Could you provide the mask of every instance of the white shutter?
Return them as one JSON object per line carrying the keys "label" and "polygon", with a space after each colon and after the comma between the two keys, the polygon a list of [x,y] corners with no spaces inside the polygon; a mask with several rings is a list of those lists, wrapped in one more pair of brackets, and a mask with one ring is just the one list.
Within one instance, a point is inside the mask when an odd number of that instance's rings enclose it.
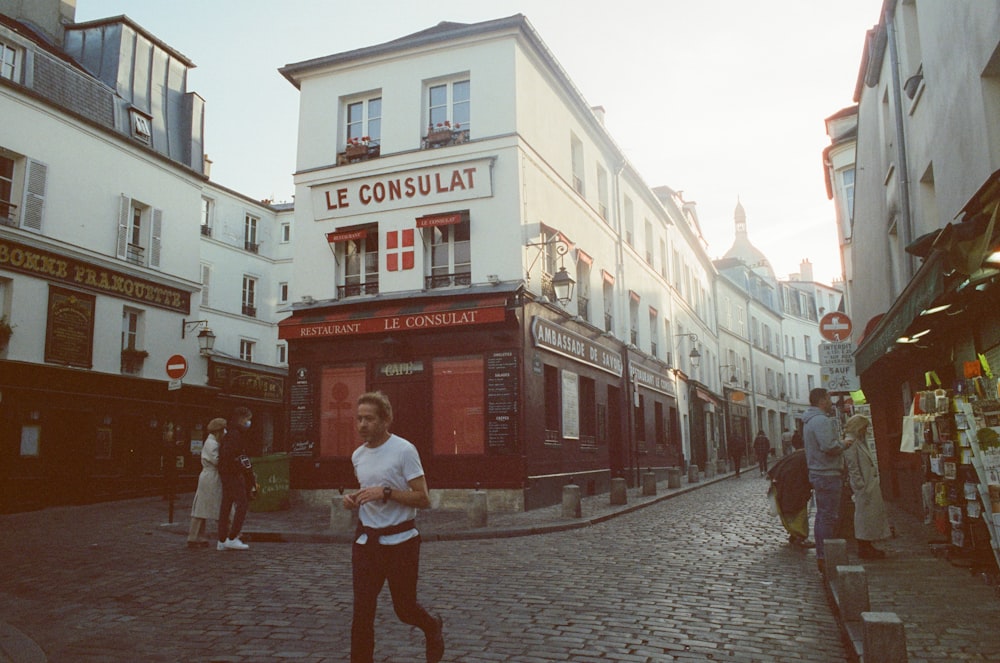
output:
{"label": "white shutter", "polygon": [[29,159],[27,163],[26,182],[23,206],[22,227],[41,232],[43,220],[47,178],[47,166],[40,162]]}
{"label": "white shutter", "polygon": [[116,251],[117,257],[122,260],[127,260],[127,245],[129,221],[129,217],[131,205],[131,199],[123,193],[120,200],[120,207],[118,221],[117,248]]}
{"label": "white shutter", "polygon": [[162,227],[162,210],[153,208],[152,213],[152,224],[150,242],[150,253],[149,266],[155,268],[160,268],[161,241]]}
{"label": "white shutter", "polygon": [[201,268],[202,283],[201,298],[201,306],[206,308],[209,304],[209,286],[211,273],[211,269],[209,265],[202,265]]}

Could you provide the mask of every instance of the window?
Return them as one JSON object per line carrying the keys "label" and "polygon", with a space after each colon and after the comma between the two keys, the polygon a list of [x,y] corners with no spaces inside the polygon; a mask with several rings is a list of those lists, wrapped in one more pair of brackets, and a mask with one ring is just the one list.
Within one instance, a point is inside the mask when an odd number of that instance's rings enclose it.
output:
{"label": "window", "polygon": [[807,376],[807,388],[810,393],[815,387],[815,376],[811,374]]}
{"label": "window", "polygon": [[468,139],[471,122],[471,87],[468,79],[431,85],[428,90],[428,127],[444,127],[448,123],[454,128],[460,130],[464,138]]}
{"label": "window", "polygon": [[20,65],[19,50],[7,43],[0,41],[0,78],[16,81],[19,81],[19,69]]}
{"label": "window", "polygon": [[276,358],[278,364],[287,364],[287,344],[283,343],[279,343],[276,347]]}
{"label": "window", "polygon": [[804,338],[804,352],[806,361],[812,361],[812,350],[811,339],[807,334]]}
{"label": "window", "polygon": [[242,314],[251,317],[256,317],[257,313],[256,302],[257,279],[250,276],[244,275],[242,289]]}
{"label": "window", "polygon": [[614,333],[613,302],[613,284],[605,280],[603,286],[604,322],[604,328],[606,332]]}
{"label": "window", "polygon": [[344,259],[344,284],[340,289],[339,296],[344,297],[356,296],[366,294],[377,294],[379,286],[379,260],[378,231],[377,227],[370,227],[362,238],[348,240],[343,243]]}
{"label": "window", "polygon": [[662,238],[659,242],[660,270],[660,274],[664,279],[668,279],[668,269],[667,262],[666,243]]}
{"label": "window", "polygon": [[849,222],[846,227],[850,228],[850,220],[853,219],[854,200],[855,178],[855,169],[853,167],[842,170],[841,176],[844,195],[845,215],[845,221]]}
{"label": "window", "polygon": [[333,368],[323,368],[320,380],[319,397],[319,456],[349,458],[357,445],[357,434],[355,424],[357,398],[367,391],[366,378],[366,366],[361,364],[353,366],[340,366]]}
{"label": "window", "polygon": [[598,212],[603,219],[608,220],[609,199],[608,180],[608,175],[604,168],[598,165],[597,172],[598,198]]}
{"label": "window", "polygon": [[484,360],[482,356],[465,356],[433,359],[433,390],[434,454],[441,455],[480,454],[485,452],[486,429],[483,404],[485,400]]}
{"label": "window", "polygon": [[279,303],[283,304],[288,302],[289,290],[289,286],[287,282],[281,282],[278,287],[279,293]]}
{"label": "window", "polygon": [[201,201],[201,234],[207,237],[211,237],[211,228],[212,214],[214,206],[214,202],[209,198],[203,197]]}
{"label": "window", "polygon": [[591,266],[584,260],[580,258],[577,262],[577,284],[576,289],[577,311],[578,315],[586,321],[590,322],[590,284]]}
{"label": "window", "polygon": [[133,264],[157,268],[160,264],[161,234],[162,226],[162,211],[123,195],[120,202],[117,257]]}
{"label": "window", "polygon": [[625,241],[630,246],[635,247],[635,239],[634,212],[632,200],[627,195],[624,199],[624,209]]}
{"label": "window", "polygon": [[289,243],[290,241],[291,223],[287,222],[281,223],[281,243]]}
{"label": "window", "polygon": [[346,108],[346,139],[348,143],[360,141],[367,137],[369,146],[376,146],[380,144],[381,130],[381,110],[382,100],[380,96],[366,99],[349,102]]}
{"label": "window", "polygon": [[257,240],[259,219],[253,215],[247,214],[245,216],[244,238],[245,244],[245,250],[254,253],[259,252],[259,244]]}
{"label": "window", "polygon": [[455,285],[469,285],[471,281],[471,260],[470,223],[467,211],[462,214],[462,221],[456,224],[430,227],[427,236],[429,237],[431,261],[428,288],[437,288]]}
{"label": "window", "polygon": [[201,294],[201,306],[209,306],[209,287],[211,276],[211,266],[202,263],[201,268],[201,281],[202,285]]}
{"label": "window", "polygon": [[140,348],[139,339],[139,328],[140,312],[126,307],[123,311],[121,342],[121,350],[136,350]]}
{"label": "window", "polygon": [[572,183],[574,190],[583,196],[585,193],[585,184],[584,165],[583,144],[576,136],[571,134],[571,153]]}
{"label": "window", "polygon": [[652,226],[649,220],[645,218],[644,223],[645,245],[644,244],[645,255],[645,259],[648,265],[653,266],[653,251],[654,243]]}
{"label": "window", "polygon": [[152,143],[152,118],[134,108],[129,109],[130,117],[130,121],[132,132],[132,137],[141,142],[147,144]]}
{"label": "window", "polygon": [[14,186],[15,164],[14,159],[0,153],[0,224],[15,226],[17,225],[17,206],[14,201]]}
{"label": "window", "polygon": [[244,361],[251,362],[254,360],[254,350],[255,342],[247,339],[240,339],[240,345],[239,358]]}
{"label": "window", "polygon": [[656,310],[650,307],[649,314],[650,352],[654,357],[658,357],[658,334],[659,330],[658,319],[658,314]]}
{"label": "window", "polygon": [[630,341],[633,346],[638,346],[639,342],[638,320],[639,314],[639,300],[638,295],[630,291],[630,304],[629,308],[630,332]]}

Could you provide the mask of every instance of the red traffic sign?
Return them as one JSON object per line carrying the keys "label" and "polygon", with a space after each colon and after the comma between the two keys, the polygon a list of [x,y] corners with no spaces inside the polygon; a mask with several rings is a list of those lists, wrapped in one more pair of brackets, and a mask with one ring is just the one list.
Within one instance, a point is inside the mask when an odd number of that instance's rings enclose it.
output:
{"label": "red traffic sign", "polygon": [[188,368],[187,361],[183,355],[175,354],[168,359],[166,365],[166,372],[168,377],[175,380],[179,380],[185,376]]}
{"label": "red traffic sign", "polygon": [[846,341],[850,338],[853,327],[850,318],[842,312],[831,312],[824,315],[821,319],[819,325],[819,330],[822,337],[826,340],[832,342]]}

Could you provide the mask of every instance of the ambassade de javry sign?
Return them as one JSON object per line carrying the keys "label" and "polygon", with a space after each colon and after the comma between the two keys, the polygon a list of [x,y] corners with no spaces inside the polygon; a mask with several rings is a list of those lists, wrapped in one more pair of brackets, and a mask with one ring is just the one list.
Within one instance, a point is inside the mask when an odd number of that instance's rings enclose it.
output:
{"label": "ambassade de javry sign", "polygon": [[316,185],[311,188],[314,216],[316,220],[335,219],[418,206],[488,197],[493,195],[492,158],[449,163],[372,176],[361,177]]}

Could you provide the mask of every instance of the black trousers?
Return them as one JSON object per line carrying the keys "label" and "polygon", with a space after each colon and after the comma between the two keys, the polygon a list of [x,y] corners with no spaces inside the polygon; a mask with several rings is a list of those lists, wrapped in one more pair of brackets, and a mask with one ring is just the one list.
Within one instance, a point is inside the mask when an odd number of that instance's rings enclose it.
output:
{"label": "black trousers", "polygon": [[417,601],[416,595],[419,567],[420,537],[418,536],[399,544],[383,546],[374,541],[363,545],[355,543],[352,550],[354,605],[351,646],[351,663],[372,663],[374,653],[374,626],[378,596],[384,584],[388,582],[395,612],[402,622],[420,628],[426,634],[433,632],[437,625],[435,620]]}
{"label": "black trousers", "polygon": [[[218,541],[222,542],[229,538],[238,537],[242,529],[247,512],[249,500],[247,488],[243,476],[239,474],[233,475],[221,475],[222,487],[222,498],[218,523]],[[235,504],[235,510],[230,524],[230,514]]]}

